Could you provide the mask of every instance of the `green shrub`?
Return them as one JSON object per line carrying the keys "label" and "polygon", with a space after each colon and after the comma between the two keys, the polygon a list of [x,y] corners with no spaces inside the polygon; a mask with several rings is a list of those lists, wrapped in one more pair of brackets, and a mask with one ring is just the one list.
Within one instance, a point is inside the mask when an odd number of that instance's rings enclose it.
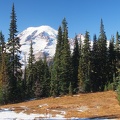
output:
{"label": "green shrub", "polygon": [[117,88],[117,98],[119,102],[120,105],[120,82]]}

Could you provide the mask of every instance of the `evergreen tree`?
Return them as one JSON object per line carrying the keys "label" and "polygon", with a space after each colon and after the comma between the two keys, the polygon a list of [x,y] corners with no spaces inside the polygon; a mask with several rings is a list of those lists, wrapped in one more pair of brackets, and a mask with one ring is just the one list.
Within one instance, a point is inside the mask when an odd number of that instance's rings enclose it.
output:
{"label": "evergreen tree", "polygon": [[39,96],[40,97],[46,97],[50,96],[50,76],[49,67],[48,67],[46,58],[45,56],[44,62],[41,58],[39,61],[36,61],[34,67],[35,65],[34,80],[35,80],[34,91],[35,97]]}
{"label": "evergreen tree", "polygon": [[99,58],[98,57],[99,62],[98,60],[99,66],[98,65],[99,72],[98,76],[99,82],[99,87],[98,87],[100,91],[103,91],[104,89],[105,84],[106,86],[107,81],[107,77],[108,71],[107,66],[108,68],[107,61],[107,57],[108,59],[107,52],[107,39],[104,29],[104,27],[102,19],[101,18],[100,30],[100,34],[98,40],[98,52],[99,56],[98,54]]}
{"label": "evergreen tree", "polygon": [[82,51],[82,45],[83,47],[82,43],[81,38],[80,36],[79,47],[79,61],[78,74],[78,92],[84,92],[84,90],[83,85],[84,87],[84,81],[83,83],[84,79],[83,68],[83,64]]}
{"label": "evergreen tree", "polygon": [[49,68],[47,64],[47,60],[46,56],[45,56],[43,64],[44,65],[43,72],[44,70],[43,79],[43,96],[46,97],[50,96],[50,73]]}
{"label": "evergreen tree", "polygon": [[52,67],[51,74],[51,95],[55,94],[53,95],[56,96],[60,95],[60,84],[59,86],[61,79],[61,63],[62,57],[60,56],[62,56],[63,42],[62,36],[62,32],[61,25],[58,30],[58,34],[57,41],[56,50],[54,60]]}
{"label": "evergreen tree", "polygon": [[2,62],[2,55],[5,48],[5,47],[4,34],[3,36],[2,32],[0,32],[0,65]]}
{"label": "evergreen tree", "polygon": [[107,82],[112,83],[113,81],[113,79],[116,72],[116,65],[115,67],[116,59],[115,61],[116,58],[114,44],[114,37],[113,35],[110,41],[109,46],[108,59],[109,68],[108,75],[108,79],[109,81]]}
{"label": "evergreen tree", "polygon": [[75,37],[75,41],[74,48],[72,56],[72,61],[73,75],[73,81],[72,85],[74,89],[74,92],[78,92],[75,90],[77,90],[78,86],[78,74],[79,60],[80,55],[79,51],[79,47],[78,43],[77,34]]}
{"label": "evergreen tree", "polygon": [[82,61],[83,61],[82,65],[82,69],[84,76],[84,81],[83,79],[84,85],[84,89],[86,92],[90,92],[91,88],[90,74],[91,70],[91,52],[90,43],[89,32],[86,31],[85,36],[84,42],[82,50]]}
{"label": "evergreen tree", "polygon": [[21,79],[21,70],[20,55],[20,47],[19,38],[17,36],[17,27],[16,22],[17,22],[15,10],[14,5],[14,3],[12,7],[11,19],[9,33],[10,31],[7,47],[8,47],[9,55],[9,62],[7,66],[9,67],[7,68],[9,73],[8,72],[9,76],[10,93],[9,97],[11,98],[9,98],[11,102],[14,102],[19,100],[20,98],[19,99],[20,95],[17,93],[19,93],[18,90],[19,92],[18,87],[18,83]]}
{"label": "evergreen tree", "polygon": [[22,99],[25,100],[27,95],[27,64],[26,55],[26,51],[24,54],[24,68],[22,76],[23,77],[21,85],[21,91],[25,91],[23,92],[22,93]]}
{"label": "evergreen tree", "polygon": [[78,92],[84,92],[85,91],[84,88],[84,77],[83,68],[83,64],[82,66],[83,61],[82,56],[79,61],[78,75],[78,90],[79,88]]}
{"label": "evergreen tree", "polygon": [[34,64],[35,62],[35,58],[33,52],[33,43],[31,39],[30,48],[28,62],[27,75],[27,96],[30,98],[34,96],[34,90],[35,78],[35,74],[34,76],[35,72],[35,68]]}
{"label": "evergreen tree", "polygon": [[62,34],[63,32],[62,36],[63,42],[63,46],[61,58],[61,73],[60,77],[61,75],[60,86],[60,93],[61,95],[66,94],[68,94],[69,91],[68,87],[69,89],[69,85],[72,80],[72,69],[71,54],[70,47],[68,39],[68,33],[67,22],[65,18],[64,18],[62,22]]}
{"label": "evergreen tree", "polygon": [[0,33],[0,51],[1,49],[0,53],[1,57],[1,61],[0,76],[0,102],[1,104],[5,104],[9,102],[8,94],[9,92],[9,85],[7,72],[6,61],[6,52],[4,36],[1,31]]}
{"label": "evergreen tree", "polygon": [[116,50],[119,50],[120,38],[120,36],[117,30],[116,35],[116,41],[115,46]]}
{"label": "evergreen tree", "polygon": [[2,61],[1,72],[2,86],[2,99],[4,104],[7,104],[9,101],[9,94],[10,90],[9,92],[9,86],[8,75],[6,63],[6,53],[3,53],[2,57]]}
{"label": "evergreen tree", "polygon": [[34,90],[33,88],[35,97],[39,98],[42,97],[47,97],[45,95],[49,93],[47,93],[44,95],[45,94],[43,93],[48,91],[44,91],[45,89],[44,75],[44,64],[42,60],[41,59],[38,61],[36,61],[34,67],[35,65],[34,74],[34,84],[35,82],[34,86]]}
{"label": "evergreen tree", "polygon": [[120,72],[120,36],[118,32],[116,34],[116,41],[115,46],[116,60],[116,65],[117,71],[116,69],[115,77],[117,77]]}
{"label": "evergreen tree", "polygon": [[0,66],[2,66],[2,61],[3,53],[7,52],[5,50],[5,39],[3,34],[2,33],[1,31],[0,33],[0,63],[1,65]]}
{"label": "evergreen tree", "polygon": [[[5,47],[4,36],[1,31],[0,34],[0,66],[2,66],[2,56],[4,52]],[[2,83],[2,82],[1,81],[1,83]]]}
{"label": "evergreen tree", "polygon": [[99,72],[99,68],[98,70],[99,65],[98,60],[99,62],[98,49],[98,43],[96,35],[94,35],[93,40],[93,44],[91,56],[91,87],[93,92],[99,91],[99,86],[98,88],[99,84],[98,76]]}
{"label": "evergreen tree", "polygon": [[115,68],[116,68],[114,76],[114,88],[116,91],[118,84],[119,86],[120,74],[120,36],[118,32],[116,34],[115,49]]}
{"label": "evergreen tree", "polygon": [[66,19],[64,18],[62,22],[62,27],[59,27],[58,34],[58,38],[57,42],[56,51],[54,59],[54,62],[52,67],[51,82],[51,94],[55,96],[61,95],[68,94],[69,90],[69,85],[72,80],[72,68],[71,55],[69,43],[68,38],[68,31]]}

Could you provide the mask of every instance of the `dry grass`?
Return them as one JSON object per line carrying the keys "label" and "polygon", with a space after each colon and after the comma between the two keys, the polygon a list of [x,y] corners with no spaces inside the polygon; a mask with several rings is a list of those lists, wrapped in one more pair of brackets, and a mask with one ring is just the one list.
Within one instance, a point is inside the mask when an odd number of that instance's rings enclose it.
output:
{"label": "dry grass", "polygon": [[[52,97],[39,100],[35,100],[16,104],[12,104],[3,106],[0,107],[3,108],[14,108],[16,112],[20,112],[23,111],[28,114],[33,113],[45,114],[49,113],[53,115],[53,116],[56,114],[65,114],[63,115],[67,118],[75,117],[84,118],[93,118],[97,117],[102,118],[102,117],[107,118],[120,118],[120,107],[118,102],[116,98],[116,93],[112,91],[108,91],[106,92],[101,92],[85,94],[80,94],[72,96],[65,96],[56,98],[52,98]],[[65,111],[66,114],[62,113],[62,111]]]}

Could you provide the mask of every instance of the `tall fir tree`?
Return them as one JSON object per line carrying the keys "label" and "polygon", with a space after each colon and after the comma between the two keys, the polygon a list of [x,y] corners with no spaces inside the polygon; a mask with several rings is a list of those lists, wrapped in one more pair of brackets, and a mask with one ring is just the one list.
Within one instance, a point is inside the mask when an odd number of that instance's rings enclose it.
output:
{"label": "tall fir tree", "polygon": [[28,98],[32,98],[34,95],[34,91],[35,77],[35,68],[34,64],[35,62],[35,58],[33,52],[33,43],[31,39],[30,44],[30,48],[28,61],[27,74],[27,94]]}
{"label": "tall fir tree", "polygon": [[100,91],[103,91],[105,86],[107,82],[107,77],[108,71],[107,67],[108,63],[107,65],[107,58],[108,58],[107,54],[108,56],[107,51],[107,39],[106,34],[104,30],[103,20],[101,18],[100,29],[100,34],[98,40],[98,48],[99,60],[98,58],[99,62],[98,60],[99,64],[98,68],[99,70],[98,78],[99,80],[99,86],[98,87]]}
{"label": "tall fir tree", "polygon": [[117,30],[116,34],[116,38],[115,49],[118,49],[119,50],[120,38],[119,32]]}
{"label": "tall fir tree", "polygon": [[118,32],[117,31],[116,36],[115,48],[116,58],[116,67],[117,69],[115,74],[116,78],[120,72],[120,36]]}
{"label": "tall fir tree", "polygon": [[84,91],[86,92],[90,92],[91,90],[91,83],[90,79],[91,65],[91,53],[90,38],[88,30],[87,32],[86,30],[85,37],[82,49],[82,63],[83,61],[82,65],[82,69],[84,76],[84,81],[83,79],[84,87]]}
{"label": "tall fir tree", "polygon": [[51,75],[51,95],[56,96],[60,95],[60,85],[59,85],[61,80],[61,76],[60,78],[61,74],[61,60],[62,56],[61,58],[62,54],[63,44],[62,34],[62,30],[61,25],[58,30],[58,35],[57,39],[56,52],[55,53],[54,62],[52,66]]}
{"label": "tall fir tree", "polygon": [[109,68],[108,73],[108,83],[112,83],[116,72],[116,65],[115,67],[116,59],[115,49],[114,42],[114,36],[112,36],[109,44],[108,57],[108,64]]}
{"label": "tall fir tree", "polygon": [[24,52],[24,62],[23,60],[24,64],[24,67],[22,75],[22,79],[21,86],[21,91],[23,91],[25,92],[21,92],[23,93],[21,95],[23,96],[21,96],[23,100],[26,100],[27,96],[27,63],[26,52]]}
{"label": "tall fir tree", "polygon": [[9,52],[9,61],[7,67],[8,65],[9,76],[10,94],[9,98],[10,96],[10,101],[13,102],[18,101],[18,100],[20,96],[18,93],[18,82],[20,82],[21,78],[21,70],[20,55],[20,47],[19,38],[17,36],[18,30],[17,32],[17,27],[16,22],[17,22],[15,10],[14,3],[12,7],[11,19],[9,33],[10,31],[9,36],[7,47]]}
{"label": "tall fir tree", "polygon": [[68,31],[67,22],[65,18],[64,18],[62,22],[62,34],[63,32],[62,36],[63,42],[63,46],[61,58],[61,73],[60,77],[61,75],[60,86],[60,93],[61,95],[66,94],[70,93],[69,92],[69,87],[70,83],[72,80],[72,69],[71,54],[70,47],[68,37]]}
{"label": "tall fir tree", "polygon": [[83,78],[84,79],[83,69],[83,65],[82,62],[83,64],[82,53],[82,48],[83,44],[82,43],[81,37],[80,35],[79,46],[79,60],[78,73],[78,92],[84,92],[83,83],[84,85],[83,80],[84,82]]}
{"label": "tall fir tree", "polygon": [[4,34],[3,36],[2,32],[0,32],[0,54],[1,60],[0,64],[1,62],[0,75],[0,104],[5,104],[9,102],[8,93],[9,95],[9,88],[8,75],[7,76],[8,72],[7,74],[6,60],[6,54],[5,41]]}
{"label": "tall fir tree", "polygon": [[56,51],[54,59],[54,62],[52,67],[51,82],[51,94],[54,96],[62,95],[70,93],[69,92],[69,86],[72,79],[72,68],[71,53],[69,43],[68,37],[68,33],[67,22],[65,18],[64,18],[62,22],[62,27],[60,26],[58,30],[58,38],[57,42]]}
{"label": "tall fir tree", "polygon": [[116,90],[120,80],[120,36],[118,30],[116,33],[115,49],[115,69],[116,67],[114,78],[114,89]]}
{"label": "tall fir tree", "polygon": [[73,82],[71,83],[74,90],[73,91],[75,94],[78,90],[77,91],[78,87],[78,74],[79,60],[80,55],[79,50],[80,50],[78,42],[77,35],[75,36],[75,40],[74,47],[72,57],[72,62],[73,76]]}
{"label": "tall fir tree", "polygon": [[47,58],[45,54],[44,62],[43,63],[44,67],[43,72],[44,70],[43,79],[43,96],[46,97],[50,96],[50,73],[49,68],[47,62]]}
{"label": "tall fir tree", "polygon": [[99,71],[98,67],[99,65],[98,60],[99,62],[98,49],[98,43],[96,33],[93,37],[93,44],[91,56],[91,87],[93,92],[99,91],[99,87],[97,86],[99,86],[99,82],[98,77]]}

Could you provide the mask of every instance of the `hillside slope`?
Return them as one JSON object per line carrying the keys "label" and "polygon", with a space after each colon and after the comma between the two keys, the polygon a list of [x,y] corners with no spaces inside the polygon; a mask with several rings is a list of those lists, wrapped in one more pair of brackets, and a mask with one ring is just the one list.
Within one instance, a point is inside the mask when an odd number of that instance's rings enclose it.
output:
{"label": "hillside slope", "polygon": [[39,100],[33,100],[16,104],[7,105],[3,106],[0,107],[1,109],[6,108],[8,108],[15,111],[16,112],[20,113],[20,112],[28,114],[34,113],[39,115],[40,118],[49,118],[53,117],[53,118],[58,116],[58,117],[62,118],[66,117],[64,118],[105,118],[120,119],[120,107],[118,102],[116,98],[116,93],[112,91],[109,91],[105,92],[101,92],[85,94],[80,94],[71,96],[67,96],[52,98],[52,97]]}

